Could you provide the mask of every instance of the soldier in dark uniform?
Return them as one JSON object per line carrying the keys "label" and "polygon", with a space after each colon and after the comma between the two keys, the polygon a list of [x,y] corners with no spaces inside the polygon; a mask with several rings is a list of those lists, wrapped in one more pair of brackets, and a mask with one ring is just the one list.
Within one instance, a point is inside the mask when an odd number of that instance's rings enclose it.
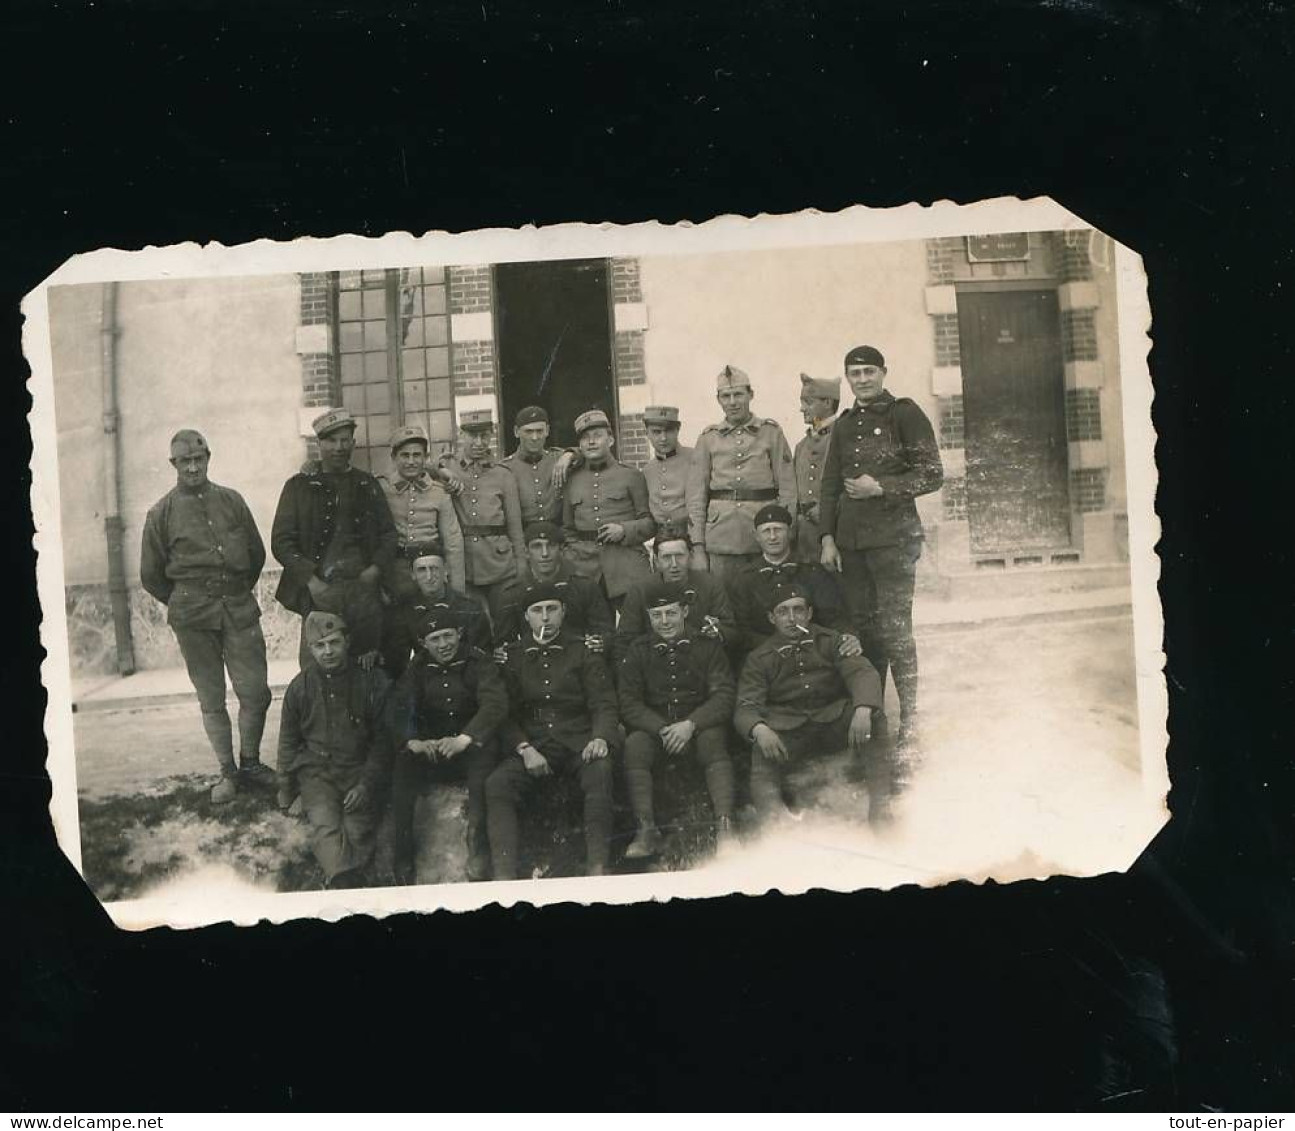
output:
{"label": "soldier in dark uniform", "polygon": [[717,377],[717,398],[725,414],[724,422],[704,429],[694,449],[687,491],[694,568],[722,575],[759,555],[750,520],[761,505],[775,500],[792,512],[796,506],[796,486],[791,450],[779,425],[772,420],[753,416],[750,407],[753,395],[749,376],[737,367],[726,366]]}
{"label": "soldier in dark uniform", "polygon": [[514,434],[518,442],[518,447],[498,464],[514,476],[518,487],[524,527],[540,521],[560,523],[562,515],[562,489],[577,453],[568,450],[549,447],[550,421],[547,411],[539,406],[526,406],[518,412],[515,419]]}
{"label": "soldier in dark uniform", "polygon": [[[680,584],[686,599],[687,628],[691,635],[716,639],[726,646],[737,638],[737,627],[725,586],[715,575],[690,569],[690,544],[685,526],[668,523],[659,528],[653,543],[654,567],[659,580]],[[651,630],[645,600],[645,589],[652,581],[630,589],[621,610],[616,637],[616,656],[622,656],[634,639],[651,635]]]}
{"label": "soldier in dark uniform", "polygon": [[419,645],[418,625],[429,612],[437,608],[457,613],[465,624],[468,643],[473,647],[489,651],[492,637],[492,627],[488,613],[479,602],[452,587],[448,582],[446,562],[440,553],[421,554],[409,564],[411,595],[387,609],[387,626],[383,640],[383,664],[389,676],[395,680],[405,670],[411,654]]}
{"label": "soldier in dark uniform", "polygon": [[733,842],[734,773],[727,749],[727,732],[734,705],[734,681],[721,641],[692,634],[687,625],[687,599],[681,585],[658,580],[645,587],[644,600],[651,625],[651,637],[636,637],[618,664],[618,691],[621,716],[629,733],[625,747],[625,769],[627,786],[638,830],[626,853],[627,860],[650,857],[660,852],[661,836],[655,821],[653,798],[653,765],[661,756],[678,757],[690,751],[702,766],[716,821],[717,845],[722,849]]}
{"label": "soldier in dark uniform", "polygon": [[651,569],[643,543],[655,534],[655,524],[649,509],[646,482],[642,473],[617,461],[611,454],[613,437],[608,417],[597,408],[581,414],[574,423],[584,464],[570,476],[565,489],[562,524],[566,541],[564,554],[574,574],[600,582],[612,606],[618,608],[631,584],[650,578]]}
{"label": "soldier in dark uniform", "polygon": [[652,451],[652,457],[642,469],[648,489],[650,513],[659,526],[669,522],[686,527],[688,521],[687,484],[694,449],[678,443],[681,424],[678,407],[653,405],[643,409],[643,423]]}
{"label": "soldier in dark uniform", "polygon": [[489,409],[464,412],[460,420],[464,458],[458,461],[457,473],[463,485],[453,497],[465,541],[466,575],[470,593],[480,599],[494,617],[499,613],[499,599],[505,585],[517,576],[525,557],[521,503],[516,481],[512,474],[493,461],[493,415]]}
{"label": "soldier in dark uniform", "polygon": [[[738,734],[752,743],[750,786],[753,803],[764,818],[785,813],[783,771],[789,763],[849,749],[862,755],[870,737],[871,713],[881,702],[880,682],[874,669],[863,656],[842,656],[839,633],[813,623],[813,610],[803,590],[794,584],[776,591],[770,599],[769,616],[776,631],[747,658],[739,682],[734,724]],[[889,817],[890,791],[873,766],[874,759],[868,761],[869,819],[881,822]]]}
{"label": "soldier in dark uniform", "polygon": [[730,654],[738,668],[747,654],[773,633],[773,627],[768,616],[769,600],[776,588],[795,582],[805,590],[814,608],[817,623],[842,633],[841,645],[852,655],[861,654],[860,640],[854,635],[849,609],[835,577],[817,563],[806,564],[796,561],[791,554],[793,525],[790,512],[779,504],[769,504],[759,510],[754,518],[756,539],[761,548],[761,557],[728,575],[728,589],[737,629],[731,641]]}
{"label": "soldier in dark uniform", "polygon": [[807,428],[805,436],[796,444],[794,455],[797,491],[796,556],[800,562],[819,564],[821,555],[820,534],[820,499],[822,479],[834,419],[839,408],[841,378],[830,380],[816,379],[802,373],[800,377],[802,384],[800,407]]}
{"label": "soldier in dark uniform", "polygon": [[552,774],[577,775],[584,797],[584,824],[588,875],[604,874],[610,850],[612,776],[610,751],[619,738],[615,693],[605,659],[587,649],[581,639],[563,630],[564,606],[557,587],[543,584],[533,587],[524,597],[528,637],[509,645],[503,671],[512,711],[499,736],[506,755],[487,781],[487,817],[495,880],[516,879],[518,836],[518,806],[532,786]]}
{"label": "soldier in dark uniform", "polygon": [[528,633],[523,604],[525,592],[536,584],[552,584],[562,595],[565,610],[564,629],[583,638],[587,647],[594,652],[603,652],[614,634],[614,616],[601,587],[595,582],[576,575],[562,558],[563,531],[560,526],[547,521],[530,523],[525,533],[528,562],[520,577],[509,584],[502,594],[499,620],[495,627],[494,640],[497,648],[509,642],[521,639]]}
{"label": "soldier in dark uniform", "polygon": [[[177,485],[147,512],[142,539],[140,572],[143,589],[167,607],[167,621],[175,635],[198,698],[204,730],[216,756],[222,777],[210,792],[213,803],[225,803],[235,796],[240,780],[270,784],[274,774],[260,761],[260,746],[271,697],[267,677],[266,645],[260,625],[261,612],[253,591],[265,562],[265,550],[254,519],[241,495],[206,478],[211,454],[204,436],[187,428],[172,437],[170,462],[177,472]],[[231,724],[226,707],[225,669],[239,701],[239,763],[235,765]]]}
{"label": "soldier in dark uniform", "polygon": [[304,666],[310,654],[304,631],[304,617],[313,610],[338,613],[348,623],[351,655],[369,667],[377,660],[382,624],[382,607],[379,591],[379,580],[392,569],[396,546],[396,530],[382,490],[374,477],[351,466],[356,424],[347,409],[332,409],[312,421],[321,456],[285,483],[272,525],[271,550],[284,569],[276,595],[281,604],[303,617],[300,657]]}
{"label": "soldier in dark uniform", "polygon": [[374,848],[380,791],[390,770],[391,745],[386,699],[391,684],[379,667],[367,671],[351,660],[347,626],[337,614],[313,611],[305,617],[304,632],[311,658],[288,686],[283,700],[278,751],[278,804],[287,810],[299,794],[312,833],[312,850],[330,888],[363,886]]}
{"label": "soldier in dark uniform", "polygon": [[485,782],[498,760],[497,731],[508,713],[507,695],[499,671],[487,653],[469,644],[464,617],[445,608],[432,608],[423,615],[417,631],[421,649],[393,689],[391,715],[396,751],[389,816],[393,831],[393,853],[397,883],[414,883],[413,815],[416,797],[438,782],[462,782],[467,785],[467,874],[470,881],[489,878],[489,848],[485,820]]}
{"label": "soldier in dark uniform", "polygon": [[924,531],[913,499],[939,488],[944,478],[938,445],[929,419],[910,398],[895,398],[883,387],[887,374],[883,354],[869,345],[853,348],[845,357],[845,373],[856,402],[834,425],[823,482],[821,505],[823,566],[842,573],[844,588],[868,655],[884,684],[887,665],[892,672],[901,709],[900,748],[911,755],[916,743],[918,665],[911,623],[916,567],[921,551]]}

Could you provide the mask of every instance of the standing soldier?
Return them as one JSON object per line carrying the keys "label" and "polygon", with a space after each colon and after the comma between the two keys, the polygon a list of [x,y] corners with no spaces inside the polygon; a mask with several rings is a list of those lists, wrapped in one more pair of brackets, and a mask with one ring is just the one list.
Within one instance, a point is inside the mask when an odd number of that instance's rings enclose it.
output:
{"label": "standing soldier", "polygon": [[868,655],[884,683],[888,664],[892,672],[901,710],[899,744],[911,754],[916,746],[918,663],[911,625],[916,566],[922,550],[923,531],[914,498],[938,489],[944,478],[939,452],[930,420],[910,398],[895,398],[883,387],[887,374],[883,354],[867,344],[850,350],[844,359],[845,375],[855,396],[855,404],[835,422],[822,485],[822,565],[842,573],[846,593]]}
{"label": "standing soldier", "polygon": [[278,752],[278,805],[287,810],[298,795],[311,828],[312,849],[329,888],[364,886],[375,843],[379,793],[390,767],[391,746],[386,699],[391,684],[379,667],[367,671],[351,659],[346,623],[337,614],[313,611],[305,617],[304,632],[311,658],[288,686],[283,699]]}
{"label": "standing soldier", "polygon": [[651,569],[643,543],[655,534],[655,523],[649,511],[646,481],[642,473],[617,461],[610,452],[614,441],[609,420],[603,411],[594,409],[579,415],[574,424],[584,465],[568,479],[563,505],[563,527],[567,544],[564,554],[577,575],[600,581],[613,607],[618,607],[631,584],[651,577]]}
{"label": "standing soldier", "polygon": [[820,496],[823,473],[834,419],[839,407],[841,383],[840,377],[832,380],[816,379],[802,373],[800,377],[802,384],[800,407],[807,428],[805,436],[797,443],[794,454],[797,491],[796,558],[801,562],[819,564],[821,555],[820,534]]}
{"label": "standing soldier", "polygon": [[568,450],[547,447],[550,431],[550,421],[547,411],[539,406],[528,406],[517,412],[513,434],[519,442],[517,448],[499,463],[515,477],[519,492],[523,526],[540,521],[561,522],[562,489],[575,453]]}
{"label": "standing soldier", "polygon": [[709,426],[703,431],[694,450],[687,491],[694,569],[708,569],[720,575],[757,556],[759,548],[754,536],[752,518],[761,505],[776,500],[792,512],[796,506],[796,485],[791,450],[781,429],[773,420],[756,417],[751,413],[752,390],[748,376],[736,367],[726,366],[717,377],[717,399],[726,416],[723,423]]}
{"label": "standing soldier", "polygon": [[[222,777],[210,792],[213,803],[229,802],[237,792],[240,774],[246,781],[269,784],[274,774],[260,760],[260,746],[271,696],[267,680],[266,646],[259,621],[261,613],[252,591],[265,563],[265,550],[253,518],[241,495],[206,478],[211,454],[203,435],[187,428],[176,433],[170,443],[170,462],[176,471],[177,485],[149,510],[143,530],[140,573],[143,589],[167,607],[167,620],[175,635],[198,698],[204,730],[216,756]],[[226,668],[239,703],[239,764],[235,765],[231,724],[226,708]]]}
{"label": "standing soldier", "polygon": [[508,700],[500,674],[488,654],[470,645],[463,616],[444,608],[431,609],[418,625],[419,653],[393,688],[391,716],[396,749],[390,808],[394,864],[397,884],[411,884],[415,881],[413,819],[416,796],[438,782],[463,782],[467,788],[466,842],[468,851],[467,879],[483,880],[489,877],[489,848],[485,824],[485,781],[497,762],[496,732],[508,713]]}
{"label": "standing soldier", "polygon": [[[739,682],[734,725],[740,735],[752,743],[750,785],[752,800],[763,818],[783,814],[783,772],[786,764],[850,749],[857,755],[863,752],[870,736],[871,710],[881,704],[881,685],[876,673],[864,657],[842,655],[839,634],[813,623],[814,610],[799,585],[792,585],[776,591],[770,598],[768,616],[776,631],[747,658]],[[885,768],[868,761],[869,820],[879,824],[889,818],[890,791],[883,780]]]}
{"label": "standing soldier", "polygon": [[661,837],[654,816],[653,766],[659,756],[677,757],[690,750],[702,767],[716,822],[717,846],[721,849],[733,843],[734,774],[727,748],[728,727],[735,701],[734,681],[721,643],[716,639],[693,635],[687,624],[687,600],[681,585],[657,580],[647,586],[644,599],[651,625],[651,636],[634,639],[618,666],[618,693],[622,719],[629,734],[625,747],[626,782],[638,829],[625,855],[628,860],[654,856],[660,851]]}
{"label": "standing soldier", "polygon": [[379,591],[380,578],[389,573],[395,558],[396,530],[382,489],[373,476],[351,466],[357,424],[349,411],[342,407],[324,412],[312,422],[321,456],[285,482],[272,526],[271,549],[284,570],[275,596],[281,604],[304,618],[299,656],[303,667],[311,655],[304,631],[304,619],[313,610],[337,612],[349,626],[351,656],[367,667],[377,659],[382,627],[382,607]]}
{"label": "standing soldier", "polygon": [[464,457],[456,462],[463,486],[453,497],[465,542],[466,575],[469,591],[484,603],[494,618],[498,615],[500,594],[504,586],[518,574],[525,555],[520,497],[514,476],[494,462],[493,423],[491,409],[464,412],[460,420]]}
{"label": "standing soldier", "polygon": [[495,880],[516,879],[518,838],[518,805],[535,782],[555,774],[578,777],[584,796],[584,826],[588,875],[604,874],[609,857],[612,815],[612,776],[610,750],[619,738],[615,693],[604,658],[588,650],[581,639],[563,631],[564,606],[558,589],[542,583],[529,590],[523,599],[528,630],[525,640],[509,644],[503,671],[512,713],[500,731],[501,745],[509,752],[487,780],[487,819]]}
{"label": "standing soldier", "polygon": [[658,526],[668,522],[685,525],[688,519],[687,484],[694,449],[679,444],[680,423],[678,407],[670,406],[649,406],[644,409],[643,420],[647,436],[653,451],[653,456],[643,469],[648,490],[650,511]]}

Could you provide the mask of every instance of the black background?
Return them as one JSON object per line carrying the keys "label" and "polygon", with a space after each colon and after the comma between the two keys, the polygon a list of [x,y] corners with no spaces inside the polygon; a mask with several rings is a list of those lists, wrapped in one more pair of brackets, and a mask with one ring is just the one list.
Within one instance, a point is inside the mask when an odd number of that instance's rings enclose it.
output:
{"label": "black background", "polygon": [[[0,1107],[138,1111],[260,1106],[657,1106],[921,1108],[1289,1108],[1293,1102],[1291,848],[1291,422],[1293,26],[1288,8],[1260,3],[725,3],[563,3],[546,12],[498,4],[169,3],[9,3],[0,30],[0,160],[8,524],[2,816],[3,938],[14,953],[0,982]],[[1163,566],[1175,820],[1131,874],[1094,880],[582,910],[570,907],[186,932],[117,933],[53,847],[47,814],[34,594],[17,299],[72,254],[97,247],[600,220],[682,219],[1006,195],[1048,194],[1143,255],[1151,281]]]}

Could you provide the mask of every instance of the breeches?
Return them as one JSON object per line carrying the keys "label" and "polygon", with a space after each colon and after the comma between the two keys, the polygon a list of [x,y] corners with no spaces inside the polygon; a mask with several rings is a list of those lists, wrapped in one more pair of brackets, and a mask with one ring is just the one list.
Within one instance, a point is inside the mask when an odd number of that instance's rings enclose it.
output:
{"label": "breeches", "polygon": [[907,714],[916,708],[917,660],[912,624],[912,613],[916,567],[922,548],[920,540],[899,545],[864,549],[842,549],[843,589],[866,656],[877,670],[884,688],[887,666],[891,669],[900,701],[902,713]]}
{"label": "breeches", "polygon": [[311,847],[319,864],[328,879],[366,865],[373,853],[377,821],[376,805],[372,794],[365,804],[348,813],[342,808],[346,793],[361,781],[361,768],[345,769],[334,767],[304,766],[297,771],[297,784],[311,831]]}
{"label": "breeches", "polygon": [[[717,817],[732,817],[734,803],[734,784],[732,763],[728,754],[726,729],[721,726],[698,731],[680,757],[691,753],[703,770],[713,809]],[[625,764],[627,787],[636,818],[646,823],[653,823],[653,768],[659,759],[667,757],[661,738],[657,734],[639,730],[630,733],[625,746]]]}
{"label": "breeches", "polygon": [[[808,722],[792,730],[777,732],[789,754],[785,761],[775,762],[765,758],[753,743],[751,750],[751,768],[750,783],[752,800],[758,810],[765,815],[781,807],[785,774],[797,764],[820,754],[827,755],[839,753],[847,748],[853,709],[848,704],[838,719],[826,724]],[[892,798],[897,790],[893,751],[888,739],[874,736],[862,750],[865,779],[870,797],[879,800]]]}
{"label": "breeches", "polygon": [[484,746],[475,743],[453,759],[430,761],[424,756],[402,749],[395,757],[390,800],[394,857],[397,868],[411,866],[414,854],[413,817],[416,799],[433,785],[450,783],[467,785],[467,828],[469,839],[484,838],[486,806],[485,787],[487,779],[497,762],[498,750],[494,740],[488,740]]}

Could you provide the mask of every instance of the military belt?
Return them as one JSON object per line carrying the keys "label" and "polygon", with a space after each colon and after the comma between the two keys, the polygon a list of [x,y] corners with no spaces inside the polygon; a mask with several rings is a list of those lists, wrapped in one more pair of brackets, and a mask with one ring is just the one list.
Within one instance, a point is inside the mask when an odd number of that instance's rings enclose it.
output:
{"label": "military belt", "polygon": [[184,594],[214,597],[238,595],[249,592],[250,588],[245,579],[229,577],[224,579],[187,580],[178,582],[175,587],[176,591]]}
{"label": "military belt", "polygon": [[505,535],[509,532],[506,525],[500,524],[498,525],[464,525],[462,528],[463,534],[471,536],[482,536]]}
{"label": "military belt", "polygon": [[754,489],[748,488],[739,488],[735,489],[711,489],[708,496],[712,501],[717,499],[739,501],[770,501],[778,499],[779,491],[775,488]]}
{"label": "military belt", "polygon": [[561,721],[568,721],[578,728],[587,729],[590,721],[586,715],[577,714],[554,707],[527,705],[526,712],[529,721],[537,723],[555,723]]}

